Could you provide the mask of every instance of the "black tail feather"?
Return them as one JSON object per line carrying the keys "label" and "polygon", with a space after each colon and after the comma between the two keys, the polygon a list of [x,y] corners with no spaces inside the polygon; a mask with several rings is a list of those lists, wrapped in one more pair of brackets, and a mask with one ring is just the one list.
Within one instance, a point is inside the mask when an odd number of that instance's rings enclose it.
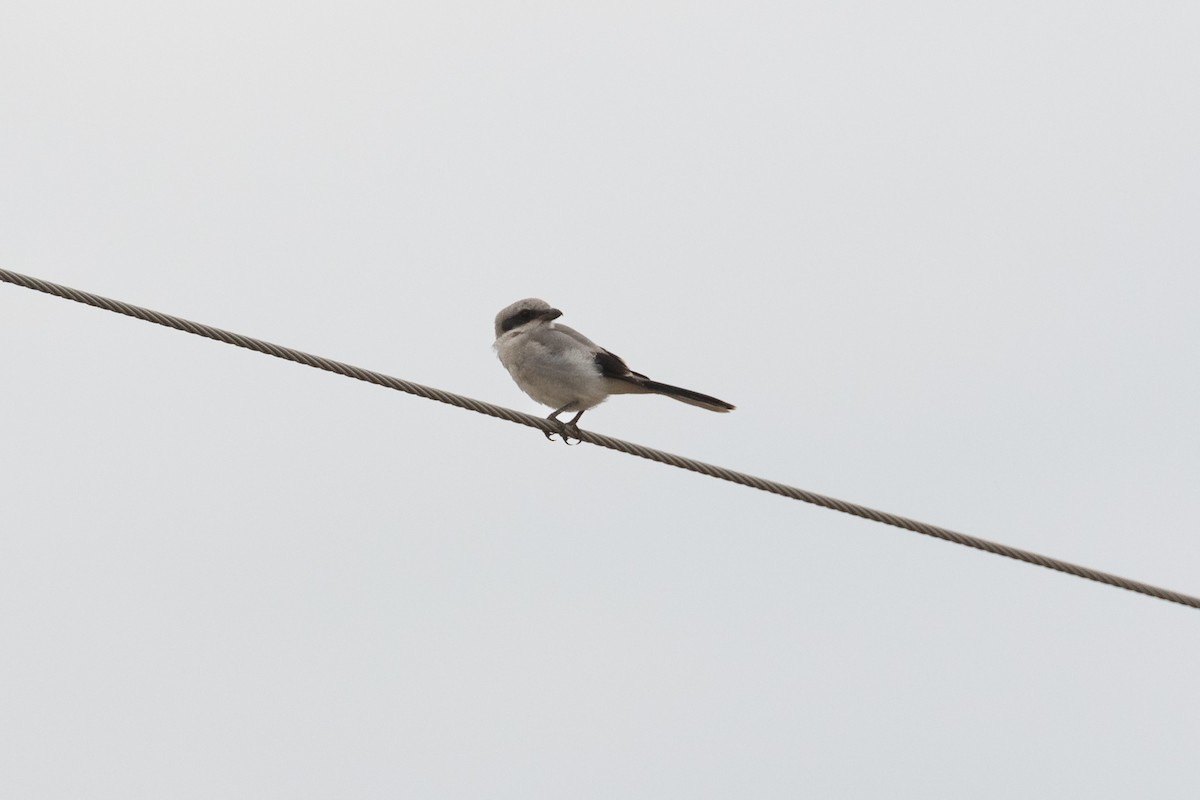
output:
{"label": "black tail feather", "polygon": [[696,406],[717,412],[724,413],[735,409],[735,406],[719,399],[687,389],[657,382],[652,380],[644,380],[639,383],[647,390]]}

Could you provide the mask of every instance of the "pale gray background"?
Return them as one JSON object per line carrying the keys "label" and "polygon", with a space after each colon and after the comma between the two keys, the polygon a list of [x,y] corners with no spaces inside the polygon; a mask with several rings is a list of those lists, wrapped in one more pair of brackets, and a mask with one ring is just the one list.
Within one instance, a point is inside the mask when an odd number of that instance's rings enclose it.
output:
{"label": "pale gray background", "polygon": [[[1200,10],[1194,2],[778,3],[7,3],[0,14],[0,259],[5,267],[532,412],[490,351],[494,312],[519,297],[538,294],[640,371],[736,402],[723,417],[658,398],[619,398],[584,417],[586,427],[1176,589],[1200,593],[1197,299],[1200,295]],[[0,796],[15,798],[1197,797],[1200,792],[1200,613],[586,446],[550,445],[536,432],[5,285],[0,287],[3,530],[0,534]]]}

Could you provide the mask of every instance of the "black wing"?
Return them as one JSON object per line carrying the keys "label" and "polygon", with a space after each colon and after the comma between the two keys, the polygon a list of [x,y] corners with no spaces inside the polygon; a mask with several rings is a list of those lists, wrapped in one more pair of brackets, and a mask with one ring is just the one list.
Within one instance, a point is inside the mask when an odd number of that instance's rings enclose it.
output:
{"label": "black wing", "polygon": [[602,376],[639,384],[648,378],[644,375],[631,371],[626,364],[620,357],[605,350],[599,350],[594,357],[595,362],[600,368]]}

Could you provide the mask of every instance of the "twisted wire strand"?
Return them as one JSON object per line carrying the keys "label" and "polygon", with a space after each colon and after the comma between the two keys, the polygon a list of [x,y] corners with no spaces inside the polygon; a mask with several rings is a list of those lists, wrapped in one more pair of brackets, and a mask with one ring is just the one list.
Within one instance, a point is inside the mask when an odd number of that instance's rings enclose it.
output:
{"label": "twisted wire strand", "polygon": [[[1174,603],[1200,609],[1200,598],[1005,545],[750,475],[600,434],[581,430],[578,437],[581,441],[638,457],[888,525]],[[0,280],[37,291],[161,325],[301,364],[541,430],[546,433],[562,433],[561,427],[546,419],[308,353],[6,270],[0,268]]]}

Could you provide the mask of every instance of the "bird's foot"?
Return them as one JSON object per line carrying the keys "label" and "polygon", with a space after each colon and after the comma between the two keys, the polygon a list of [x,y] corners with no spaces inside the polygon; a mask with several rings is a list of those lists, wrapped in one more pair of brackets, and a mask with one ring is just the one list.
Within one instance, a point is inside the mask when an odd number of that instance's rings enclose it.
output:
{"label": "bird's foot", "polygon": [[[557,427],[557,431],[543,431],[544,436],[550,441],[555,441],[555,434],[559,435],[562,441],[569,446],[573,446],[581,443],[580,430],[574,422],[565,423],[554,417],[548,417],[547,420]],[[574,443],[570,440],[574,438]]]}
{"label": "bird's foot", "polygon": [[564,424],[563,429],[563,442],[569,446],[572,446],[571,437],[575,439],[574,446],[582,442],[579,428],[574,422]]}

